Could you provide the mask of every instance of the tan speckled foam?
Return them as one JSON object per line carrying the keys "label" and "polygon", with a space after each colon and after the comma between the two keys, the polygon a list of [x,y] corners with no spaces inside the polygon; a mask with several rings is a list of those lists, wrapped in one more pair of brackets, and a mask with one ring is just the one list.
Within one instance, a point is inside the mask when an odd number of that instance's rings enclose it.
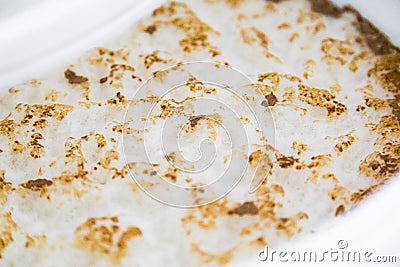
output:
{"label": "tan speckled foam", "polygon": [[[256,252],[266,244],[276,246],[303,232],[307,233],[324,226],[323,222],[348,211],[395,174],[400,169],[399,81],[400,56],[398,48],[391,45],[353,10],[341,11],[330,6],[326,12],[317,1],[223,1],[204,0],[167,3],[132,27],[120,41],[106,44],[107,48],[94,49],[66,68],[41,81],[35,80],[14,87],[0,97],[0,266],[208,266],[241,266],[241,261],[257,262]],[[124,162],[122,134],[135,134],[124,126],[125,111],[135,90],[155,72],[178,63],[196,60],[208,60],[227,64],[243,72],[256,82],[262,101],[253,103],[269,107],[275,120],[275,144],[257,149],[253,146],[245,159],[250,161],[272,161],[272,169],[267,179],[254,194],[247,194],[248,181],[241,183],[226,197],[210,205],[189,209],[173,208],[157,202],[141,191],[129,174],[141,168],[136,162]],[[203,118],[196,124],[192,118],[194,130],[187,129],[187,135],[210,131],[218,141],[219,123],[212,124]],[[166,177],[173,183],[191,183],[190,176],[169,168]],[[155,119],[160,124],[170,115],[168,110]],[[382,40],[381,47],[371,41],[377,35]],[[263,156],[266,150],[273,153],[274,159]],[[210,94],[221,95],[219,91],[208,88]],[[225,121],[216,114],[211,121]],[[243,115],[243,124],[252,122]],[[149,145],[157,151],[158,142]]]}

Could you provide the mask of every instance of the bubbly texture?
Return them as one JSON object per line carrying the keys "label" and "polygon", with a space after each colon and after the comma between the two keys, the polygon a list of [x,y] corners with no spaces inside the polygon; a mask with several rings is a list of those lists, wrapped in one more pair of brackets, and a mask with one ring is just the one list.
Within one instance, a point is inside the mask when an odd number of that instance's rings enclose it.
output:
{"label": "bubbly texture", "polygon": [[[134,25],[120,39],[90,51],[79,59],[45,79],[31,81],[11,88],[0,96],[0,265],[9,266],[242,266],[243,261],[257,263],[256,252],[265,245],[277,246],[302,233],[308,233],[325,226],[323,222],[347,212],[400,171],[400,51],[383,34],[351,7],[339,8],[327,1],[309,0],[254,1],[246,0],[194,0],[182,2],[167,2]],[[267,178],[254,194],[247,193],[248,181],[243,181],[227,196],[209,205],[188,209],[179,209],[162,204],[145,195],[129,175],[129,170],[139,170],[138,162],[125,162],[122,135],[134,135],[137,129],[124,127],[125,108],[133,104],[130,98],[140,85],[152,75],[162,84],[163,80],[160,70],[183,62],[205,60],[234,67],[249,76],[262,99],[258,104],[273,115],[275,122],[275,142],[261,148],[252,147],[250,153],[244,156],[251,167],[260,163],[271,168]],[[183,134],[190,136],[205,131],[212,140],[218,140],[219,127],[225,119],[217,114],[190,116]],[[185,83],[189,91],[204,95],[218,95],[221,89],[204,86],[193,77]],[[159,103],[160,112],[153,120],[164,121],[187,99]],[[177,169],[166,168],[163,178],[172,183],[193,184],[192,179]],[[142,102],[158,103],[150,93]],[[244,125],[251,123],[244,113],[241,121]],[[144,168],[142,173],[154,176],[153,170]],[[176,161],[176,154],[166,155],[169,161]],[[202,196],[201,189],[194,197]]]}

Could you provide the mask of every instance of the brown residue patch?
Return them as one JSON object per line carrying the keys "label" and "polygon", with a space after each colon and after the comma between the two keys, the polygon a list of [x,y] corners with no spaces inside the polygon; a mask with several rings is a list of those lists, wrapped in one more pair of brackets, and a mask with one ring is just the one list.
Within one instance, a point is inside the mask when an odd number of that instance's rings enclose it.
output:
{"label": "brown residue patch", "polygon": [[335,212],[335,216],[338,216],[344,213],[345,212],[345,208],[344,205],[339,205],[336,210]]}
{"label": "brown residue patch", "polygon": [[392,176],[400,170],[400,123],[394,115],[387,115],[382,117],[379,123],[371,127],[371,129],[379,133],[380,137],[375,142],[375,146],[376,150],[364,158],[359,165],[359,173],[376,179],[383,182]]}
{"label": "brown residue patch", "polygon": [[164,15],[167,17],[165,22],[172,25],[185,34],[185,36],[183,39],[179,40],[179,44],[184,52],[189,53],[194,51],[203,49],[207,49],[213,58],[214,57],[220,54],[216,46],[212,45],[209,40],[209,34],[220,35],[208,25],[200,19],[190,7],[184,3],[178,2],[171,2],[168,4],[164,5],[157,9],[152,13],[153,17],[158,17]]}
{"label": "brown residue patch", "polygon": [[[225,198],[208,205],[197,208],[189,211],[187,215],[182,220],[182,224],[186,231],[186,234],[190,237],[193,232],[197,232],[197,228],[205,231],[214,230],[218,227],[217,220],[220,219],[227,223],[231,222],[233,223],[240,218],[246,216],[248,220],[248,224],[241,228],[240,237],[244,239],[233,245],[235,247],[247,244],[245,240],[249,240],[250,236],[258,237],[263,234],[266,228],[273,228],[280,234],[282,233],[290,238],[295,234],[301,232],[301,228],[297,225],[301,220],[308,219],[308,215],[302,212],[298,212],[292,216],[279,217],[276,210],[283,206],[275,198],[284,196],[284,191],[281,185],[275,184],[268,186],[264,182],[261,187],[256,192],[256,200],[249,200],[243,203],[234,203],[229,201]],[[201,259],[209,263],[220,264],[220,255],[212,255],[203,251],[198,253],[200,253]],[[263,246],[266,242],[261,238],[257,238],[258,246],[263,240]],[[226,256],[228,252],[226,252],[222,255]]]}
{"label": "brown residue patch", "polygon": [[60,104],[43,105],[37,104],[32,105],[26,104],[19,104],[16,106],[16,110],[20,112],[24,109],[25,109],[25,113],[24,117],[21,121],[21,124],[28,124],[33,117],[44,118],[53,118],[60,121],[64,119],[73,109],[73,106],[70,105]]}
{"label": "brown residue patch", "polygon": [[192,242],[191,246],[191,250],[196,254],[200,256],[201,261],[205,264],[209,263],[214,262],[220,266],[226,265],[228,263],[232,260],[237,249],[236,247],[233,248],[227,251],[220,255],[216,255],[207,253],[200,249],[199,245]]}
{"label": "brown residue patch", "polygon": [[304,162],[300,162],[296,164],[296,170],[301,170],[307,168],[311,169],[316,168],[327,166],[329,165],[332,160],[332,155],[330,154],[321,154],[323,155],[319,155],[313,156],[311,158],[311,162],[309,163]]}
{"label": "brown residue patch", "polygon": [[349,70],[353,72],[359,71],[357,70],[359,69],[358,65],[357,65],[360,60],[365,59],[367,58],[368,54],[368,53],[364,51],[354,56],[352,60],[350,61],[349,66]]}
{"label": "brown residue patch", "polygon": [[23,187],[34,191],[40,191],[41,189],[52,185],[53,183],[51,180],[43,179],[44,178],[40,178],[35,180],[30,180],[20,185]]}
{"label": "brown residue patch", "polygon": [[287,87],[284,89],[285,91],[282,96],[283,99],[282,100],[283,103],[288,102],[293,103],[295,100],[296,95],[296,91],[291,87]]}
{"label": "brown residue patch", "polygon": [[52,89],[51,89],[49,93],[45,96],[45,101],[49,101],[53,102],[57,101],[58,98],[62,93],[58,91],[56,91]]}
{"label": "brown residue patch", "polygon": [[385,100],[377,98],[366,98],[365,101],[366,106],[372,108],[377,111],[389,107],[388,102]]}
{"label": "brown residue patch", "polygon": [[149,34],[152,34],[157,31],[157,29],[156,25],[150,25],[146,27],[144,31]]}
{"label": "brown residue patch", "polygon": [[312,160],[311,163],[306,167],[311,168],[325,166],[326,166],[330,163],[332,159],[332,155],[330,154],[324,154],[320,155],[312,156],[311,159]]}
{"label": "brown residue patch", "polygon": [[128,59],[131,51],[130,50],[126,48],[122,48],[118,50],[113,50],[105,48],[98,48],[92,52],[91,56],[88,57],[87,60],[90,64],[96,66],[107,67],[111,64],[115,64],[117,60],[118,61],[121,62],[121,61],[126,62]]}
{"label": "brown residue patch", "polygon": [[257,150],[257,151],[251,153],[249,156],[248,163],[249,161],[250,166],[252,169],[256,169],[258,166],[261,160],[262,155],[262,151],[261,150]]}
{"label": "brown residue patch", "polygon": [[396,117],[393,115],[386,115],[382,117],[378,124],[372,126],[371,129],[380,133],[382,134],[380,135],[385,135],[391,133],[395,134],[393,135],[397,135],[399,134],[400,126],[400,122],[398,122]]}
{"label": "brown residue patch", "polygon": [[335,118],[346,112],[347,112],[347,107],[339,101],[335,100],[335,95],[328,91],[329,90],[323,89],[314,88],[301,84],[298,85],[299,92],[298,96],[299,100],[308,104],[312,106],[318,107],[322,107],[326,108],[329,117]]}
{"label": "brown residue patch", "polygon": [[216,219],[222,216],[228,216],[231,211],[231,207],[233,204],[228,203],[227,199],[222,199],[213,203],[190,210],[186,216],[181,219],[182,225],[187,228],[189,225],[194,224],[198,227],[202,229],[212,229],[216,227],[216,222],[215,224]]}
{"label": "brown residue patch", "polygon": [[375,94],[374,89],[374,88],[371,83],[368,83],[368,84],[362,87],[355,89],[356,92],[359,92],[363,94],[364,98],[367,98],[374,97]]}
{"label": "brown residue patch", "polygon": [[82,140],[87,140],[87,135],[77,140],[73,138],[69,138],[64,145],[66,150],[64,158],[65,156],[64,164],[66,165],[70,164],[75,163],[77,171],[74,173],[68,172],[64,172],[61,176],[56,178],[63,184],[69,184],[72,180],[80,178],[86,179],[89,172],[85,170],[86,159],[83,155],[82,148]]}
{"label": "brown residue patch", "polygon": [[399,48],[395,46],[391,43],[389,38],[376,27],[369,21],[360,14],[357,10],[350,6],[345,6],[343,11],[349,12],[355,15],[356,19],[355,24],[358,30],[362,35],[371,51],[376,55],[383,55],[396,53],[400,52]]}
{"label": "brown residue patch", "polygon": [[322,40],[321,46],[321,50],[324,54],[325,55],[321,58],[329,64],[339,63],[339,64],[343,65],[347,63],[347,56],[353,55],[355,51],[351,48],[351,44],[347,41],[343,41],[331,38],[327,38],[327,39]]}
{"label": "brown residue patch", "polygon": [[252,185],[250,186],[264,182],[264,184],[267,180],[266,178],[272,173],[273,163],[269,154],[264,149],[262,150],[260,149],[255,151],[250,154],[248,160],[251,170],[254,171],[253,176],[254,174],[253,179],[251,183]]}
{"label": "brown residue patch", "polygon": [[217,134],[216,127],[222,125],[222,118],[219,114],[215,113],[215,114],[200,115],[192,116],[189,119],[189,123],[185,125],[183,129],[184,129],[186,133],[191,133],[195,131],[200,125],[202,125],[200,122],[204,121],[207,127],[207,131],[209,132],[209,138],[213,140],[217,140],[216,139]]}
{"label": "brown residue patch", "polygon": [[[296,21],[300,24],[307,22],[315,23],[316,22],[321,22],[322,20],[321,21],[322,16],[319,14],[310,10],[304,9],[300,9],[299,12],[299,14]],[[309,26],[308,28],[310,28]]]}
{"label": "brown residue patch", "polygon": [[43,248],[47,240],[47,239],[46,235],[38,235],[30,236],[29,234],[25,234],[26,241],[25,242],[25,248]]}
{"label": "brown residue patch", "polygon": [[45,138],[39,133],[34,133],[36,134],[32,134],[30,140],[27,145],[27,149],[28,147],[30,150],[30,156],[35,159],[37,159],[44,155],[45,151],[44,146],[38,142],[40,141],[38,140],[42,140]]}
{"label": "brown residue patch", "polygon": [[110,105],[114,105],[116,106],[120,105],[125,106],[127,105],[129,101],[125,99],[127,98],[120,92],[117,92],[115,96],[115,97],[112,98],[106,101],[106,104]]}
{"label": "brown residue patch", "polygon": [[15,140],[12,145],[11,150],[13,154],[20,154],[24,152],[26,148],[25,147],[20,141],[16,140]]}
{"label": "brown residue patch", "polygon": [[257,170],[256,175],[263,171],[264,170],[272,168],[273,164],[272,165],[272,161],[269,156],[269,155],[261,150],[256,150],[249,155],[248,161],[250,166],[252,170]]}
{"label": "brown residue patch", "polygon": [[308,79],[313,76],[314,72],[314,68],[316,64],[317,63],[313,60],[309,59],[303,64],[304,70],[303,77],[306,79]]}
{"label": "brown residue patch", "polygon": [[309,218],[307,214],[303,212],[298,212],[297,214],[291,217],[287,218],[279,218],[276,228],[281,231],[282,231],[287,234],[288,237],[292,237],[295,233],[297,233],[301,232],[301,228],[300,230],[297,225],[300,220],[310,219]]}
{"label": "brown residue patch", "polygon": [[252,202],[249,201],[245,202],[241,205],[233,210],[234,213],[241,216],[244,215],[257,215],[258,213],[258,209],[256,205]]}
{"label": "brown residue patch", "polygon": [[[320,177],[324,180],[329,180],[335,185],[339,185],[339,181],[333,173],[326,173],[328,174],[324,174]],[[313,172],[315,171],[316,172],[314,169]]]}
{"label": "brown residue patch", "polygon": [[244,43],[250,45],[256,42],[262,47],[264,48],[268,48],[270,42],[271,42],[265,33],[254,27],[250,27],[252,28],[245,28],[241,30],[241,35]]}
{"label": "brown residue patch", "polygon": [[296,32],[292,34],[289,39],[289,42],[292,43],[298,38],[300,37],[299,33]]}
{"label": "brown residue patch", "polygon": [[124,124],[119,124],[114,126],[113,125],[112,130],[114,132],[123,133],[124,129]]}
{"label": "brown residue patch", "polygon": [[244,43],[251,46],[255,46],[252,44],[256,43],[264,52],[265,57],[269,59],[273,59],[277,62],[281,63],[281,60],[276,56],[269,51],[268,47],[271,42],[267,35],[263,32],[255,27],[251,27],[249,28],[245,28],[241,29],[241,36]]}
{"label": "brown residue patch", "polygon": [[13,235],[12,233],[16,230],[17,230],[17,224],[13,221],[11,212],[6,212],[8,213],[0,214],[0,226],[1,224],[0,233],[0,259],[2,258],[2,254],[5,248],[14,242]]}
{"label": "brown residue patch", "polygon": [[319,22],[312,26],[306,26],[306,28],[308,31],[312,31],[313,35],[315,35],[320,32],[326,29],[326,26],[324,22],[322,21]]}
{"label": "brown residue patch", "polygon": [[277,184],[272,184],[269,189],[271,194],[277,194],[275,195],[285,196],[285,192],[283,187],[281,185]]}
{"label": "brown residue patch", "polygon": [[292,237],[296,233],[298,233],[302,231],[301,227],[297,226],[299,222],[304,219],[308,219],[307,213],[299,212],[289,217],[281,217],[277,215],[277,209],[281,208],[282,204],[278,202],[277,197],[284,197],[284,192],[283,187],[277,184],[273,184],[268,186],[264,182],[261,187],[256,191],[256,197],[255,204],[258,208],[257,220],[252,223],[248,225],[247,229],[251,229],[252,232],[258,232],[263,233],[266,229],[263,227],[274,228],[279,233],[277,234],[284,233],[288,238]]}
{"label": "brown residue patch", "polygon": [[267,102],[268,106],[274,106],[278,101],[277,97],[272,93],[268,94],[265,97],[265,98]]}
{"label": "brown residue patch", "polygon": [[[92,186],[91,185],[88,181],[88,176],[89,172],[87,171],[79,170],[75,172],[65,171],[64,171],[61,176],[55,177],[52,178],[52,182],[57,183],[57,185],[62,186],[63,192],[65,194],[69,194],[69,193],[73,194],[74,198],[76,199],[80,199],[83,195],[92,192],[88,190],[90,187],[94,190],[96,190],[96,188]],[[74,185],[78,185],[82,186],[82,187],[78,187]],[[49,195],[45,196],[49,199]],[[82,189],[83,186],[87,188]]]}
{"label": "brown residue patch", "polygon": [[339,156],[352,145],[357,138],[351,133],[349,133],[347,134],[334,139],[338,141],[337,142],[334,147],[335,152],[336,150],[337,156]]}
{"label": "brown residue patch", "polygon": [[191,116],[189,119],[190,125],[190,127],[195,128],[200,120],[204,119],[207,117],[204,115],[199,115],[195,116]]}
{"label": "brown residue patch", "polygon": [[[14,190],[14,189],[11,183],[6,181],[5,176],[5,172],[4,170],[0,170],[0,205],[4,205],[6,203],[8,194],[10,191]],[[1,256],[1,252],[0,254]]]}
{"label": "brown residue patch", "polygon": [[394,155],[390,153],[383,154],[383,153],[376,151],[370,154],[365,158],[364,158],[359,166],[359,172],[367,176],[373,177],[376,179],[382,179],[384,180],[390,177],[396,173],[400,170],[400,145],[397,145],[397,147],[393,147],[393,149],[396,154]]}
{"label": "brown residue patch", "polygon": [[[92,131],[90,133],[78,139],[75,139],[71,137],[64,144],[65,148],[64,165],[76,164],[76,172],[63,172],[61,176],[57,177],[57,181],[63,184],[68,184],[72,181],[76,179],[82,179],[82,182],[87,180],[89,172],[85,167],[87,161],[83,153],[82,148],[83,142],[88,142],[92,148],[96,148],[99,153],[107,146],[106,138],[103,134],[99,134]],[[115,148],[111,148],[105,152],[104,157],[101,157],[94,168],[95,172],[99,166],[113,173],[112,178],[114,179],[119,177],[124,178],[128,172],[127,167],[128,169],[129,164],[123,167],[119,170],[115,168],[110,167],[112,162],[119,159],[119,155]]]}
{"label": "brown residue patch", "polygon": [[300,84],[298,85],[299,93],[299,100],[306,103],[311,105],[312,106],[317,106],[322,107],[328,102],[334,99],[336,95],[334,95],[328,91],[329,90],[323,89],[314,88],[304,85]]}
{"label": "brown residue patch", "polygon": [[177,175],[179,171],[177,168],[169,167],[167,171],[163,176],[164,179],[168,180],[173,183],[176,183],[177,179]]}
{"label": "brown residue patch", "polygon": [[82,91],[82,97],[86,100],[88,101],[89,99],[89,82],[84,82],[80,84]]}
{"label": "brown residue patch", "polygon": [[205,89],[203,82],[199,81],[199,80],[192,76],[190,76],[186,82],[185,85],[189,87],[192,92],[203,90]]}
{"label": "brown residue patch", "polygon": [[335,184],[333,188],[333,189],[330,190],[328,194],[332,201],[342,200],[346,200],[347,197],[349,192],[346,188],[338,184]]}
{"label": "brown residue patch", "polygon": [[38,192],[40,193],[40,197],[44,197],[50,200],[50,196],[48,192],[48,186],[49,188],[52,184],[53,186],[53,181],[42,178],[41,178],[34,180],[30,180],[24,183],[20,184],[21,188],[18,189],[20,194],[24,197],[27,192],[31,191]]}
{"label": "brown residue patch", "polygon": [[364,111],[365,110],[365,106],[359,105],[356,107],[356,111],[359,112]]}
{"label": "brown residue patch", "polygon": [[317,171],[316,170],[312,170],[312,176],[311,176],[307,178],[306,183],[310,182],[314,184],[316,184],[318,180],[319,176]]}
{"label": "brown residue patch", "polygon": [[142,232],[138,227],[134,226],[130,226],[124,231],[118,241],[117,245],[120,250],[125,251],[126,251],[129,240],[137,237],[142,236]]}
{"label": "brown residue patch", "polygon": [[[377,102],[375,101],[371,104],[374,108],[378,108],[389,106],[392,108],[392,113],[397,119],[400,123],[400,53],[390,55],[386,55],[381,57],[377,59],[373,68],[369,70],[368,75],[376,78],[379,84],[386,90],[394,94],[394,98],[387,100],[387,103],[382,103],[382,101]],[[372,98],[369,95],[368,98]]]}
{"label": "brown residue patch", "polygon": [[176,108],[176,106],[172,104],[171,104],[169,100],[162,100],[160,104],[161,112],[159,116],[159,117],[163,119],[167,119],[168,117],[172,115]]}
{"label": "brown residue patch", "polygon": [[102,217],[100,218],[90,218],[85,222],[76,228],[75,231],[76,244],[79,248],[91,251],[93,253],[98,253],[105,256],[108,256],[113,263],[118,264],[122,258],[126,256],[129,242],[133,239],[142,236],[142,232],[137,226],[130,226],[124,231],[122,231],[119,225],[119,221],[117,217]]}
{"label": "brown residue patch", "polygon": [[268,102],[264,100],[261,102],[261,106],[265,107],[269,107],[268,103],[266,103]]}
{"label": "brown residue patch", "polygon": [[102,148],[106,146],[107,144],[105,136],[102,134],[95,134],[92,132],[89,134],[92,136],[94,135],[95,141],[96,139],[97,147],[101,149]]}
{"label": "brown residue patch", "polygon": [[276,72],[271,72],[273,73],[269,73],[259,74],[258,77],[258,82],[261,83],[265,83],[263,84],[259,84],[258,88],[263,95],[266,95],[271,93],[277,90],[280,84],[281,80],[281,76],[280,74]]}
{"label": "brown residue patch", "polygon": [[351,195],[350,199],[353,203],[357,204],[373,193],[379,186],[380,185],[373,185],[367,188],[358,190],[359,191],[352,194]]}
{"label": "brown residue patch", "polygon": [[78,75],[73,71],[69,69],[68,69],[64,71],[64,76],[70,84],[80,84],[88,81],[88,78],[83,76]]}
{"label": "brown residue patch", "polygon": [[176,14],[177,13],[177,9],[183,4],[176,2],[172,2],[168,5],[163,5],[153,11],[152,14],[153,17],[157,17],[163,15],[172,16]]}
{"label": "brown residue patch", "polygon": [[389,105],[392,109],[392,114],[396,117],[400,124],[400,94],[396,94],[393,99],[389,99],[388,101]]}
{"label": "brown residue patch", "polygon": [[337,18],[341,16],[342,12],[343,12],[341,8],[338,7],[333,3],[329,0],[309,0],[311,4],[311,9],[315,12],[332,17],[333,17]]}
{"label": "brown residue patch", "polygon": [[226,3],[232,8],[236,8],[240,6],[244,1],[245,3],[245,0],[225,0]]}
{"label": "brown residue patch", "polygon": [[31,86],[35,88],[39,87],[42,83],[42,82],[36,79],[33,79],[29,81],[24,84]]}
{"label": "brown residue patch", "polygon": [[282,168],[290,168],[294,166],[294,164],[299,162],[299,159],[292,156],[287,156],[280,153],[276,153],[276,159],[278,163],[278,165]]}
{"label": "brown residue patch", "polygon": [[119,153],[114,149],[112,149],[107,151],[104,158],[100,160],[100,167],[101,165],[104,169],[108,169],[109,168],[112,161],[115,161],[119,159]]}
{"label": "brown residue patch", "polygon": [[[108,82],[109,80],[109,84],[113,86],[115,88],[119,89],[123,88],[123,80],[125,72],[130,72],[131,74],[131,78],[134,79],[138,79],[139,83],[142,79],[140,77],[136,77],[133,73],[135,72],[135,68],[133,66],[125,64],[119,64],[113,63],[115,64],[111,64],[110,68],[109,73],[106,77]],[[105,79],[105,77],[102,78]]]}
{"label": "brown residue patch", "polygon": [[285,23],[282,23],[276,27],[280,30],[283,29],[286,29],[291,28],[291,24],[289,23],[283,22]]}
{"label": "brown residue patch", "polygon": [[20,89],[13,87],[11,88],[7,91],[11,94],[16,94],[20,92]]}
{"label": "brown residue patch", "polygon": [[[110,170],[114,172],[112,176],[112,179],[116,179],[119,178],[123,179],[124,178],[129,174],[129,170],[133,168],[135,165],[135,163],[129,163],[125,165],[119,170],[116,168],[110,168]],[[150,175],[152,174],[151,172]]]}
{"label": "brown residue patch", "polygon": [[306,151],[310,149],[306,144],[295,141],[292,144],[291,148],[295,151],[296,151],[298,156],[299,156]]}
{"label": "brown residue patch", "polygon": [[99,83],[101,83],[102,84],[107,82],[108,78],[107,76],[105,77],[100,78]]}
{"label": "brown residue patch", "polygon": [[146,68],[147,69],[148,69],[156,62],[165,64],[168,63],[168,60],[164,59],[159,56],[159,51],[153,51],[153,52],[144,56],[144,64]]}
{"label": "brown residue patch", "polygon": [[373,68],[368,71],[368,76],[374,76],[382,86],[382,87],[390,92],[399,94],[400,90],[400,53],[392,55],[386,55],[381,57],[377,59]]}
{"label": "brown residue patch", "polygon": [[12,134],[15,130],[16,125],[14,121],[12,120],[5,119],[0,121],[0,135],[7,136],[11,136]]}

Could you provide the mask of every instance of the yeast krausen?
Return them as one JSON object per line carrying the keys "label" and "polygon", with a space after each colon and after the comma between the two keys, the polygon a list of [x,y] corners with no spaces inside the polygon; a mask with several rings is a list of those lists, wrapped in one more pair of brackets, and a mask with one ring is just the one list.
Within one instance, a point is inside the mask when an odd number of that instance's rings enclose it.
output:
{"label": "yeast krausen", "polygon": [[309,233],[324,227],[324,222],[349,211],[396,174],[400,168],[399,83],[400,53],[391,41],[352,7],[339,8],[327,1],[291,1],[204,0],[166,3],[129,28],[121,38],[94,49],[58,72],[42,80],[33,80],[11,88],[0,97],[0,263],[5,266],[238,266],[244,262],[257,264],[257,252],[267,244],[272,247],[281,245],[301,233]]}

